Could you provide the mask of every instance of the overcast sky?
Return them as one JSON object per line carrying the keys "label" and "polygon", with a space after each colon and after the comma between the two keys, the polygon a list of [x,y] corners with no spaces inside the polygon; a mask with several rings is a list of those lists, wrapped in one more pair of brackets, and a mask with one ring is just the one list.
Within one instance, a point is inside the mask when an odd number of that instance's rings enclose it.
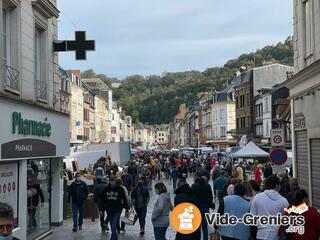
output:
{"label": "overcast sky", "polygon": [[273,44],[285,40],[287,36],[292,35],[293,27],[293,19],[292,0],[155,0],[58,0],[58,7],[61,12],[59,23],[59,39],[74,39],[75,30],[86,30],[87,38],[96,40],[96,51],[87,53],[87,61],[75,61],[74,53],[59,53],[60,65],[66,69],[78,69],[83,70],[92,68],[98,73],[103,73],[109,76],[121,78],[133,74],[140,74],[144,75],[159,74],[168,71],[201,70],[214,66],[221,66],[228,60],[236,57],[242,53],[246,53],[269,44]]}

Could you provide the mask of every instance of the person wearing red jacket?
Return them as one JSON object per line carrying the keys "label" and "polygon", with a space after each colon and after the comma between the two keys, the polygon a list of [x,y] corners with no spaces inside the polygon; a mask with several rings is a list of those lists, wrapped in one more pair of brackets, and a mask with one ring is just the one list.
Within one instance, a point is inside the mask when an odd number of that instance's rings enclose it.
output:
{"label": "person wearing red jacket", "polygon": [[[279,229],[278,235],[281,236],[287,234],[287,239],[294,240],[318,240],[320,236],[320,213],[314,208],[309,206],[309,204],[308,195],[306,191],[302,189],[298,189],[294,194],[292,198],[292,206],[302,206],[307,207],[307,211],[306,211],[301,214],[304,218],[305,224],[304,222],[303,228],[304,226],[304,231],[301,235],[301,233],[285,233],[287,226],[281,226]],[[296,213],[290,213],[289,216],[294,214],[297,215]],[[288,213],[285,214],[288,215]]]}
{"label": "person wearing red jacket", "polygon": [[262,178],[263,174],[262,172],[262,168],[261,164],[258,164],[255,170],[255,181],[258,182],[259,186],[261,184],[263,179]]}

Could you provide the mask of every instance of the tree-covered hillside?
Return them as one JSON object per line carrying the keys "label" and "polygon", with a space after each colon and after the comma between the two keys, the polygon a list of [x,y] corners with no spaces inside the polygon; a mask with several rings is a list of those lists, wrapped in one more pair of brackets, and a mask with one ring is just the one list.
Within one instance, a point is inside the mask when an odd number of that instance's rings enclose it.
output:
{"label": "tree-covered hillside", "polygon": [[[151,124],[158,123],[166,123],[170,122],[176,113],[180,104],[185,102],[189,105],[195,101],[198,93],[203,91],[214,90],[221,90],[232,81],[235,72],[242,66],[249,64],[255,63],[255,66],[262,66],[265,62],[280,63],[293,66],[293,53],[292,38],[290,37],[285,41],[272,46],[267,46],[252,53],[242,55],[235,59],[229,60],[223,67],[215,67],[209,68],[202,72],[198,71],[191,71],[170,73],[165,73],[160,76],[154,75],[145,77],[140,75],[129,76],[122,80],[121,88],[114,89],[114,99],[124,108],[127,113],[132,116],[134,121],[138,121]],[[92,76],[100,76],[109,84],[112,79],[108,78],[104,75],[96,75],[91,69],[85,72],[84,76],[88,77],[88,73]]]}

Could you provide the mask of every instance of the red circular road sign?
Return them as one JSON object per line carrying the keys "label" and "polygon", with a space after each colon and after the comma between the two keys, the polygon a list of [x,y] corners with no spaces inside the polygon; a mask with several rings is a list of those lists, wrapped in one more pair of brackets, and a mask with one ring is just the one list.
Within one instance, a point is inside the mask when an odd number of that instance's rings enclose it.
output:
{"label": "red circular road sign", "polygon": [[282,137],[278,135],[277,135],[273,137],[273,141],[277,144],[281,143],[282,141]]}
{"label": "red circular road sign", "polygon": [[284,164],[287,160],[287,152],[284,150],[280,148],[277,148],[273,150],[272,151],[270,154],[270,161],[274,163],[276,165],[280,165]]}

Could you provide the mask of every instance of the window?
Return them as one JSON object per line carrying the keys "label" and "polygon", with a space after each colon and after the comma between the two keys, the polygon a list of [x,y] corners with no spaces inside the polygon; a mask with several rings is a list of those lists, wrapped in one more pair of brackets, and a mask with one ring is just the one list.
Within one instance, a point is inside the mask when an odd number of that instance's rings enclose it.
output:
{"label": "window", "polygon": [[10,15],[9,10],[3,9],[2,12],[3,23],[2,27],[2,31],[3,47],[2,46],[3,51],[3,55],[2,57],[5,65],[10,65]]}
{"label": "window", "polygon": [[265,136],[268,137],[269,137],[269,133],[270,131],[269,127],[269,123],[267,120],[266,125],[266,131]]}
{"label": "window", "polygon": [[220,129],[221,133],[221,137],[225,137],[226,135],[226,128],[225,127],[221,127]]}
{"label": "window", "polygon": [[250,106],[250,96],[248,92],[246,96],[247,96],[246,103],[247,101],[247,106]]}
{"label": "window", "polygon": [[304,12],[304,26],[305,24],[304,30],[305,52],[305,57],[307,61],[308,59],[313,52],[314,29],[313,26],[314,26],[313,21],[313,17],[312,10],[313,12],[312,3],[310,0],[304,0],[303,4]]}

